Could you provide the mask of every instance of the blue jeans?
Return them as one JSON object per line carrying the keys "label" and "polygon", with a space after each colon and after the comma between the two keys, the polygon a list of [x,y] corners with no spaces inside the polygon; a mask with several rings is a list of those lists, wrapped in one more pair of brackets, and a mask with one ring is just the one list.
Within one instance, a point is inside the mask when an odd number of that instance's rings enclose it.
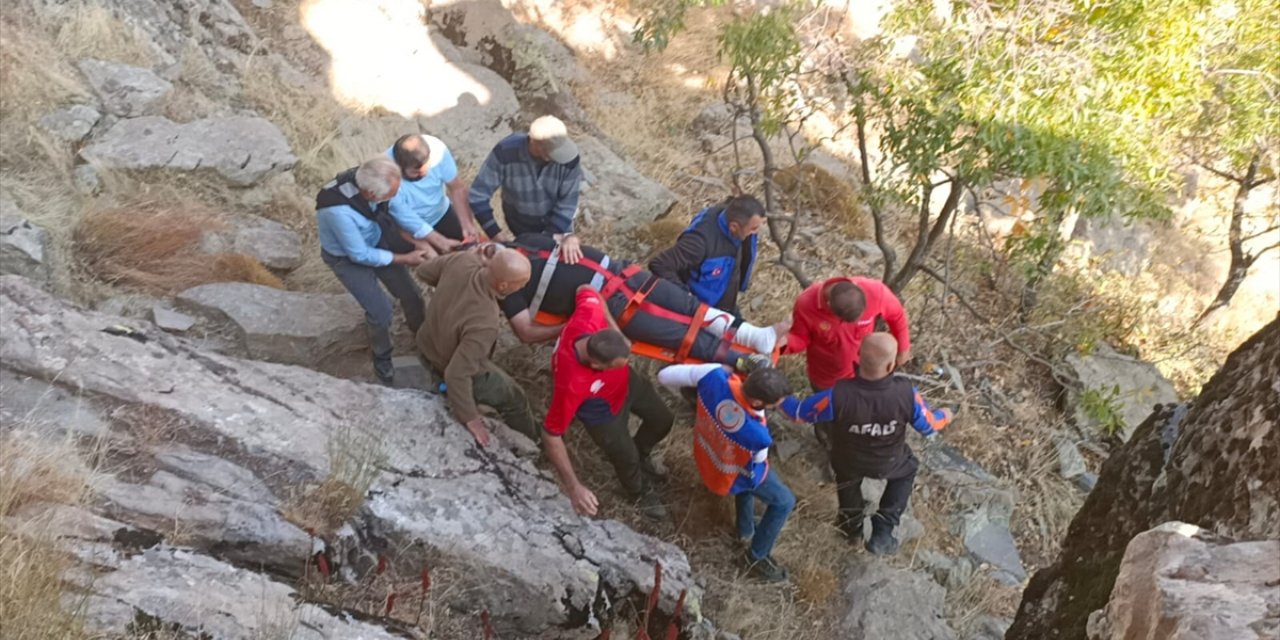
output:
{"label": "blue jeans", "polygon": [[[750,540],[750,552],[753,559],[760,560],[769,555],[786,520],[795,506],[795,496],[780,478],[776,469],[771,466],[763,482],[752,491],[745,491],[735,495],[737,519],[736,523],[738,536],[745,540]],[[758,524],[755,520],[754,509],[754,502],[757,498],[768,505]]]}

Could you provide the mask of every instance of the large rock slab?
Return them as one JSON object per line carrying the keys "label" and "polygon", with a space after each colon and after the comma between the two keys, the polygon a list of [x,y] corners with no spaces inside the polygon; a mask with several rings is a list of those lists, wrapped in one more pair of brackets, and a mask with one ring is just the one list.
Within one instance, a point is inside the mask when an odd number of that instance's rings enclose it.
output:
{"label": "large rock slab", "polygon": [[[399,575],[417,575],[425,561],[452,571],[454,589],[439,588],[443,605],[490,611],[500,634],[510,637],[586,638],[598,635],[598,621],[609,618],[617,602],[644,597],[653,585],[655,561],[664,567],[660,605],[670,612],[681,590],[687,589],[686,612],[697,622],[702,590],[693,582],[687,557],[674,546],[637,533],[618,522],[578,518],[550,475],[497,442],[488,449],[479,449],[465,429],[450,417],[442,400],[421,392],[391,389],[334,378],[303,368],[243,360],[203,352],[143,321],[131,321],[147,338],[146,342],[100,332],[120,319],[77,309],[12,276],[0,277],[0,360],[5,368],[102,398],[122,407],[166,416],[182,425],[168,432],[168,441],[205,457],[182,453],[171,466],[219,467],[199,474],[199,483],[216,483],[270,490],[276,497],[320,481],[342,464],[352,447],[334,446],[358,440],[372,445],[380,459],[364,504],[337,532],[324,539],[324,551],[340,576],[362,566],[360,559],[386,553]],[[246,482],[246,474],[208,460],[220,457],[251,473],[262,485]]]}
{"label": "large rock slab", "polygon": [[208,232],[201,238],[201,250],[210,254],[229,253],[245,254],[255,258],[268,268],[286,271],[297,268],[302,262],[301,240],[298,234],[282,224],[259,216],[247,215],[228,221],[230,229],[223,231]]}
{"label": "large rock slab", "polygon": [[1221,535],[1241,540],[1280,539],[1280,403],[1276,402],[1277,382],[1280,378],[1280,321],[1275,319],[1232,353],[1190,407],[1164,406],[1150,416],[1103,464],[1098,483],[1070,524],[1057,561],[1032,576],[1008,636],[1010,640],[1052,640],[1085,637],[1086,620],[1092,612],[1105,606],[1111,596],[1126,548],[1135,536],[1161,523],[1172,521],[1192,522]]}
{"label": "large rock slab", "polygon": [[667,212],[677,201],[675,194],[667,188],[645,176],[594,137],[580,135],[576,140],[580,150],[585,179],[580,200],[580,218],[605,219],[612,221],[615,229],[622,231],[651,222],[660,215]]}
{"label": "large rock slab", "polygon": [[98,96],[107,112],[120,117],[134,117],[154,114],[173,88],[171,83],[145,68],[113,62],[94,59],[84,59],[77,64],[90,86]]}
{"label": "large rock slab", "polygon": [[56,110],[45,115],[38,122],[39,126],[51,135],[64,142],[71,143],[77,143],[83,140],[102,117],[96,109],[85,105],[74,105],[69,107]]}
{"label": "large rock slab", "polygon": [[85,159],[107,168],[132,169],[212,170],[236,186],[251,186],[271,175],[291,169],[297,161],[286,139],[277,127],[266,119],[247,116],[216,117],[179,124],[157,115],[121,120],[80,153]]}
{"label": "large rock slab", "polygon": [[83,596],[66,599],[64,606],[73,607],[87,629],[97,637],[135,637],[154,633],[163,637],[388,640],[403,637],[377,625],[353,620],[349,612],[324,608],[301,601],[303,597],[292,588],[265,575],[237,567],[191,549],[162,545],[157,535],[74,507],[39,505],[20,514],[29,521],[41,521],[60,532],[56,542],[79,561],[63,577],[83,591]]}
{"label": "large rock slab", "polygon": [[955,640],[956,634],[947,624],[944,615],[945,590],[926,575],[895,568],[883,562],[871,560],[855,563],[851,568],[842,589],[847,608],[839,622],[840,638],[847,640],[874,640],[882,638],[893,638],[905,640]]}
{"label": "large rock slab", "polygon": [[7,193],[0,192],[0,274],[11,274],[24,276],[46,285],[50,277],[50,270],[46,260],[49,247],[48,234],[43,228],[30,222]]}
{"label": "large rock slab", "polygon": [[1109,604],[1089,617],[1088,631],[1090,640],[1234,640],[1274,638],[1280,635],[1280,539],[1237,543],[1218,538],[1196,526],[1171,521],[1135,537],[1127,547]]}
{"label": "large rock slab", "polygon": [[1123,441],[1128,441],[1136,428],[1151,412],[1155,405],[1178,402],[1176,390],[1154,365],[1134,358],[1116,353],[1109,345],[1100,342],[1090,355],[1070,354],[1064,361],[1080,383],[1080,389],[1069,389],[1067,397],[1068,411],[1074,417],[1077,427],[1087,434],[1096,434],[1104,425],[1084,407],[1082,395],[1091,391],[1103,398],[1112,397],[1117,406],[1119,418],[1124,422],[1116,434]]}
{"label": "large rock slab", "polygon": [[335,355],[368,347],[364,311],[349,294],[316,294],[286,291],[265,286],[245,283],[215,283],[195,287],[182,292],[175,299],[186,310],[220,321],[228,321],[233,327],[240,345],[249,357],[287,364],[314,366]]}

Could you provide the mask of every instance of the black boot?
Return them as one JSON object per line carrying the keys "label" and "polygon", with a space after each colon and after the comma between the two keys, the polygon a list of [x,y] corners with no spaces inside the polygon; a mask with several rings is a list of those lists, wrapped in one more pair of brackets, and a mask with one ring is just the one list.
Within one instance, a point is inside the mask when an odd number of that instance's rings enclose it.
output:
{"label": "black boot", "polygon": [[864,530],[863,514],[860,512],[856,513],[841,513],[837,518],[837,527],[851,545],[859,545],[863,543],[864,535]]}
{"label": "black boot", "polygon": [[898,550],[898,541],[892,536],[894,525],[889,523],[887,519],[878,513],[872,517],[872,535],[865,545],[868,551],[876,555],[894,555]]}
{"label": "black boot", "polygon": [[392,363],[392,357],[393,349],[392,345],[391,328],[367,325],[373,356],[373,366],[375,375],[379,382],[387,386],[392,386],[394,381],[394,367]]}

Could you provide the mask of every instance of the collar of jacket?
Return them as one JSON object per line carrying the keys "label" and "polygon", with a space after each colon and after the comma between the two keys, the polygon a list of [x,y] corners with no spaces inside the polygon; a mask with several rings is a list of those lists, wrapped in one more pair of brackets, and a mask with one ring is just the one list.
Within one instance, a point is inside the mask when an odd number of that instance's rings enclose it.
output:
{"label": "collar of jacket", "polygon": [[721,211],[717,217],[717,222],[720,229],[724,236],[730,240],[735,247],[740,247],[743,241],[732,234],[728,226],[728,221],[725,212]]}

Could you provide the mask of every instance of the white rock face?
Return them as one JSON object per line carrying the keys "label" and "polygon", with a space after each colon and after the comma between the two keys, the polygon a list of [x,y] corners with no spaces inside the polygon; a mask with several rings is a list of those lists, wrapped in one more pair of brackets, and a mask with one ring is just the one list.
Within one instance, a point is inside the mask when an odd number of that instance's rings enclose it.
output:
{"label": "white rock face", "polygon": [[45,260],[48,249],[48,235],[43,228],[30,222],[7,193],[0,192],[0,274],[14,274],[24,276],[41,283],[47,284],[50,277],[49,267]]}
{"label": "white rock face", "polygon": [[1088,632],[1090,640],[1258,640],[1278,637],[1280,627],[1280,540],[1236,542],[1214,537],[1212,533],[1182,522],[1169,522],[1134,537],[1127,547],[1107,608],[1094,612],[1089,619]]}
{"label": "white rock face", "polygon": [[39,121],[39,126],[56,138],[64,142],[77,143],[85,138],[102,116],[96,109],[85,105],[74,105],[69,107],[56,110],[42,117]]}
{"label": "white rock face", "polygon": [[[122,517],[161,518],[145,495],[196,496],[202,512],[189,521],[186,509],[169,510],[166,531],[210,530],[194,537],[197,548],[233,533],[238,554],[274,555],[273,566],[301,568],[310,549],[270,532],[284,531],[268,495],[280,498],[323,479],[335,466],[334,451],[350,451],[353,441],[370,443],[383,458],[364,505],[339,532],[324,539],[323,548],[338,572],[356,572],[381,550],[397,550],[391,559],[400,575],[417,575],[428,556],[436,566],[457,568],[451,606],[490,610],[501,637],[591,638],[599,634],[594,623],[621,599],[641,597],[652,587],[655,560],[665,567],[660,605],[669,612],[682,589],[687,589],[686,611],[694,624],[700,617],[701,589],[693,582],[687,558],[677,547],[635,532],[618,522],[578,518],[550,475],[512,452],[500,439],[482,451],[436,396],[337,379],[302,368],[243,360],[203,352],[143,321],[128,321],[148,338],[145,342],[101,332],[120,318],[80,310],[43,292],[20,277],[0,276],[0,363],[14,373],[35,377],[113,404],[113,414],[128,410],[175,426],[159,447],[138,446],[136,460],[149,475],[118,475],[109,501]],[[205,507],[235,518],[214,528]],[[156,559],[158,575],[171,575],[167,559]],[[207,581],[191,582],[188,588],[209,589]],[[229,584],[244,586],[236,576],[226,575]],[[135,419],[123,421],[131,429],[141,423]]]}
{"label": "white rock face", "polygon": [[158,116],[123,119],[80,153],[84,158],[108,168],[135,169],[213,170],[235,186],[251,186],[271,175],[290,170],[297,161],[288,142],[277,127],[265,119],[246,116],[216,117],[180,124]]}
{"label": "white rock face", "polygon": [[646,177],[596,139],[589,136],[581,136],[576,141],[580,149],[582,166],[586,176],[580,201],[580,209],[589,210],[593,219],[607,218],[614,221],[616,230],[624,230],[652,222],[655,218],[664,213],[676,202],[676,195],[664,186]]}
{"label": "white rock face", "polygon": [[120,117],[134,117],[156,113],[159,103],[173,90],[173,85],[148,69],[112,62],[94,59],[83,59],[78,65],[91,87],[98,96],[107,112]]}
{"label": "white rock face", "polygon": [[249,283],[213,283],[192,288],[180,293],[176,299],[183,308],[215,320],[228,321],[233,325],[241,346],[250,357],[280,363],[315,366],[332,355],[368,348],[364,311],[349,294],[314,294],[286,291]]}
{"label": "white rock face", "polygon": [[955,640],[956,634],[947,624],[944,617],[945,589],[925,575],[896,568],[876,559],[865,560],[859,559],[851,568],[842,589],[848,607],[839,624],[840,638],[847,640],[872,640],[886,638],[909,640]]}
{"label": "white rock face", "polygon": [[201,240],[201,250],[207,253],[237,253],[252,256],[269,268],[287,271],[298,267],[302,261],[302,243],[297,233],[280,223],[254,215],[246,215],[229,221],[230,230],[207,233]]}
{"label": "white rock face", "polygon": [[[1114,387],[1119,387],[1115,397],[1124,426],[1117,434],[1120,439],[1127,442],[1136,427],[1148,417],[1156,404],[1178,403],[1177,393],[1172,384],[1152,364],[1116,353],[1112,348],[1104,343],[1100,343],[1091,355],[1070,354],[1064,361],[1079,379],[1082,389],[1098,391],[1105,394]],[[1074,414],[1077,426],[1085,431],[1095,431],[1101,427],[1097,421],[1086,412],[1080,402],[1080,393],[1068,393],[1069,411]]]}

